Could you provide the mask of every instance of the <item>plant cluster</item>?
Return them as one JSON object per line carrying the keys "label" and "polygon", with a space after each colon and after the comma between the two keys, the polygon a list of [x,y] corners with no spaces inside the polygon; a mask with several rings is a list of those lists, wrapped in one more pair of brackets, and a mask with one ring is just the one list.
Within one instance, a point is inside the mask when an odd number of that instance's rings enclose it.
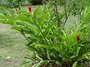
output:
{"label": "plant cluster", "polygon": [[0,20],[7,24],[11,24],[12,25],[12,29],[19,31],[28,41],[28,45],[27,43],[26,45],[28,49],[29,50],[33,52],[33,53],[34,54],[29,57],[24,57],[28,60],[22,64],[26,64],[26,66],[37,67],[87,67],[86,62],[89,62],[90,60],[90,30],[89,32],[90,28],[90,6],[85,7],[81,12],[79,18],[80,22],[75,22],[75,27],[73,30],[72,27],[71,27],[67,29],[66,30],[65,25],[67,21],[69,15],[67,14],[70,14],[66,7],[65,1],[64,4],[64,10],[59,10],[57,5],[57,1],[54,1],[53,4],[54,4],[54,8],[49,5],[50,6],[44,5],[46,6],[38,6],[32,13],[32,9],[34,9],[30,6],[28,6],[28,12],[26,11],[20,10],[16,10],[16,15],[12,17],[12,16],[7,17],[4,15],[0,13]]}

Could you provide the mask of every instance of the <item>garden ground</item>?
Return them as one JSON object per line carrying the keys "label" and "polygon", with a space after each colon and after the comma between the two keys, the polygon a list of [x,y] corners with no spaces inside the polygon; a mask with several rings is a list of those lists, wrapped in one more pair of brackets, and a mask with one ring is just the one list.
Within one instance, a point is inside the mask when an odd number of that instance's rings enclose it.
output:
{"label": "garden ground", "polygon": [[26,47],[25,46],[26,42],[25,38],[21,35],[20,34],[19,32],[15,31],[10,29],[11,26],[10,25],[2,24],[0,22],[0,67],[19,67],[20,63],[24,60],[24,56],[27,54]]}

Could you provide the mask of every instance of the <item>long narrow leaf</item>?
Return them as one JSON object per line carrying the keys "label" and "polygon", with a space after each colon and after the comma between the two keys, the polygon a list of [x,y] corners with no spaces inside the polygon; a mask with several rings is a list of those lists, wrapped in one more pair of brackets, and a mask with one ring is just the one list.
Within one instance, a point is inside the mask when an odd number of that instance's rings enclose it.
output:
{"label": "long narrow leaf", "polygon": [[40,10],[41,12],[41,6],[40,6],[36,8],[33,14],[34,19],[36,19],[39,14],[38,14]]}
{"label": "long narrow leaf", "polygon": [[41,26],[42,26],[42,25],[44,21],[48,15],[48,12],[47,12],[43,14],[40,19],[38,25]]}
{"label": "long narrow leaf", "polygon": [[72,67],[76,67],[78,62],[77,61],[73,63]]}

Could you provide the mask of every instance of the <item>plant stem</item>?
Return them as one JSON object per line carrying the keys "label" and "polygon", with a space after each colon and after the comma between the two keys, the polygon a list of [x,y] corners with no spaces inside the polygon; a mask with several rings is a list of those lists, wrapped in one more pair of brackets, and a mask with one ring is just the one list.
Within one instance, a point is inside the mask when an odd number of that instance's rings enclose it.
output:
{"label": "plant stem", "polygon": [[54,4],[55,8],[55,10],[57,21],[57,26],[60,27],[60,20],[58,14],[57,3],[57,1],[55,0]]}
{"label": "plant stem", "polygon": [[66,23],[68,18],[67,11],[66,4],[66,0],[64,0],[64,7],[65,15],[65,19],[64,26]]}
{"label": "plant stem", "polygon": [[45,43],[48,44],[48,43],[44,35],[43,34],[42,30],[41,29],[36,22],[32,16],[32,18],[33,20],[37,26],[40,32],[41,33],[43,38],[44,38]]}
{"label": "plant stem", "polygon": [[24,33],[22,26],[21,28],[20,26],[21,30],[22,31],[20,31],[22,35],[26,38],[27,41],[29,41],[29,40]]}

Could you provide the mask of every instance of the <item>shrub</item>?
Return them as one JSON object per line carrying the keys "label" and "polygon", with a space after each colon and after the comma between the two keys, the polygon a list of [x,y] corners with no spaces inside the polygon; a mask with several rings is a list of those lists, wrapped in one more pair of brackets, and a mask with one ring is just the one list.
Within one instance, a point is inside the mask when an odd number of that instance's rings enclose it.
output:
{"label": "shrub", "polygon": [[76,28],[72,29],[73,26],[71,24],[71,27],[67,29],[65,27],[66,22],[67,19],[66,14],[67,12],[62,10],[58,10],[57,7],[56,3],[54,3],[55,7],[56,8],[49,8],[49,6],[44,7],[42,6],[38,6],[35,10],[34,12],[30,11],[28,12],[20,10],[19,10],[17,15],[13,17],[9,17],[9,18],[1,14],[0,15],[1,20],[5,20],[6,25],[7,24],[11,24],[12,25],[12,29],[19,31],[28,41],[28,45],[27,43],[26,45],[28,49],[29,50],[33,52],[33,55],[26,57],[24,57],[28,60],[22,64],[27,64],[29,66],[31,65],[33,67],[85,67],[85,64],[83,63],[90,61],[90,41],[88,37],[89,37],[90,31],[89,32],[90,28],[90,6],[85,7],[85,8],[80,14],[80,22],[75,22],[75,27]]}

